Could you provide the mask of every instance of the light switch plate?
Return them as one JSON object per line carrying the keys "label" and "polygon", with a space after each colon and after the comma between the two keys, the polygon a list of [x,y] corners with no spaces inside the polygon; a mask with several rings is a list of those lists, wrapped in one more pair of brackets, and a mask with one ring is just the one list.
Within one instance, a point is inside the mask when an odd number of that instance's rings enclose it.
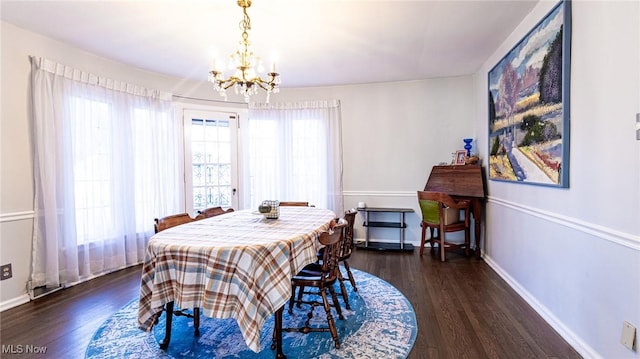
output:
{"label": "light switch plate", "polygon": [[640,113],[637,113],[636,116],[636,126],[635,124],[636,132],[636,139],[639,140],[640,140]]}
{"label": "light switch plate", "polygon": [[622,344],[626,347],[631,350],[633,350],[636,337],[636,328],[628,322],[624,321],[623,324],[621,339],[621,344]]}

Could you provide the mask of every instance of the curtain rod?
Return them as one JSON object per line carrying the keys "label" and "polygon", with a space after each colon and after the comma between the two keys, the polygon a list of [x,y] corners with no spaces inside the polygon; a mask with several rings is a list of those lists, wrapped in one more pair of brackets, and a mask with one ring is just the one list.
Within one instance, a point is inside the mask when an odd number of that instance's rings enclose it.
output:
{"label": "curtain rod", "polygon": [[188,99],[202,101],[212,102],[221,103],[234,104],[249,105],[245,102],[241,102],[229,101],[220,100],[206,99],[191,97],[178,95],[172,94],[173,97],[176,98]]}

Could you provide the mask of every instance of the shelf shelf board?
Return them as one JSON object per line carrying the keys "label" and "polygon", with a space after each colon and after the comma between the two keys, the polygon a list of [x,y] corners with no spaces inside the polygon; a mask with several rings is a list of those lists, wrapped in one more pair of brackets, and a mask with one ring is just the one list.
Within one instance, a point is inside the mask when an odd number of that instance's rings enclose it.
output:
{"label": "shelf shelf board", "polygon": [[365,227],[370,227],[389,228],[405,228],[407,227],[406,223],[392,222],[391,222],[372,221],[363,223],[364,228]]}
{"label": "shelf shelf board", "polygon": [[365,243],[356,244],[356,248],[360,249],[369,250],[383,251],[398,252],[413,252],[414,248],[413,244],[405,243],[403,247],[398,243],[374,242],[370,241],[367,246]]}

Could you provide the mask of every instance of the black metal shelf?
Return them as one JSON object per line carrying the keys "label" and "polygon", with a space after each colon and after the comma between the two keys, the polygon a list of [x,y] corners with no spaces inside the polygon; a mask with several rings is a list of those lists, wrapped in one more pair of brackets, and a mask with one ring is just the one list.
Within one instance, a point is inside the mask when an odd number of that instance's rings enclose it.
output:
{"label": "black metal shelf", "polygon": [[[392,251],[411,252],[414,248],[412,244],[404,244],[404,231],[407,226],[404,219],[405,213],[411,213],[415,211],[410,208],[395,208],[373,207],[367,207],[365,208],[358,208],[358,211],[365,212],[365,220],[363,224],[366,230],[366,238],[364,243],[356,245],[357,248],[362,249],[385,251]],[[399,243],[390,243],[369,241],[370,233],[370,228],[393,228],[400,229],[400,239]],[[381,221],[370,221],[370,213],[397,213],[401,216],[399,222]]]}

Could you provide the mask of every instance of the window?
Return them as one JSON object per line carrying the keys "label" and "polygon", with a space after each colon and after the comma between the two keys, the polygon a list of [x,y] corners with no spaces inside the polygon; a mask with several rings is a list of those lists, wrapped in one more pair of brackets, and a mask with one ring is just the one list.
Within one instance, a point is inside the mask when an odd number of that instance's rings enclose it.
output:
{"label": "window", "polygon": [[254,208],[261,202],[267,199],[307,201],[317,206],[326,207],[326,183],[327,163],[326,146],[327,136],[321,120],[315,119],[294,119],[290,121],[280,121],[276,119],[250,119],[249,124],[249,137],[250,167],[249,171],[251,204]]}
{"label": "window", "polygon": [[[115,146],[111,107],[106,102],[77,97],[73,97],[71,101],[70,122],[73,134],[70,139],[72,148],[76,231],[78,245],[103,240],[116,236],[119,219],[115,218],[120,211],[115,206],[130,204],[136,214],[135,219],[135,233],[143,233],[150,228],[153,219],[150,214],[158,212],[155,206],[153,186],[149,186],[149,174],[154,172],[154,165],[150,160],[154,146],[154,134],[148,129],[152,126],[162,127],[162,123],[170,120],[170,112],[160,112],[138,108],[132,110],[131,131],[124,131],[131,136],[133,151],[125,153]],[[116,204],[118,196],[114,196],[114,191],[131,194],[133,199],[129,201],[125,198]],[[121,161],[123,155],[129,158],[130,162]],[[120,166],[119,171],[113,166]],[[125,175],[132,172],[134,176]]]}
{"label": "window", "polygon": [[34,168],[35,213],[31,280],[34,287],[45,285],[53,287],[68,283],[74,283],[119,268],[142,261],[146,251],[146,243],[154,232],[154,218],[179,212],[183,208],[184,198],[183,148],[181,123],[174,115],[170,94],[90,74],[43,58],[32,57]]}
{"label": "window", "polygon": [[309,101],[269,104],[251,103],[245,139],[248,147],[245,158],[246,172],[244,176],[249,192],[244,202],[253,209],[262,201],[270,199],[285,201],[306,201],[318,207],[327,208],[339,213],[343,212],[342,187],[342,152],[340,103],[336,100],[327,101]]}

